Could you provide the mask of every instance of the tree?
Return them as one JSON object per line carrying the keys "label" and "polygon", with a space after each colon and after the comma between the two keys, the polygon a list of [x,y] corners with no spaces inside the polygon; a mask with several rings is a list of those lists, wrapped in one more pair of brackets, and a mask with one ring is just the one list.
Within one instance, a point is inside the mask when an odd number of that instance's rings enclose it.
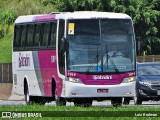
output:
{"label": "tree", "polygon": [[125,13],[131,16],[133,20],[134,24],[134,25],[136,36],[140,38],[142,44],[143,50],[147,50],[148,53],[153,54],[159,54],[154,50],[153,46],[155,42],[156,43],[160,44],[160,40],[157,36],[158,34],[158,30],[157,21],[159,17],[160,12],[154,8],[159,8],[157,4],[160,3],[156,0],[120,0],[115,0],[113,1],[112,2],[112,8],[114,12],[120,12]]}
{"label": "tree", "polygon": [[158,31],[160,28],[160,24],[158,20],[159,20],[160,16],[160,2],[157,0],[56,0],[55,4],[54,4],[58,11],[85,11],[89,10],[92,11],[94,10],[99,11],[103,11],[118,12],[125,13],[131,16],[133,20],[134,24],[136,37],[139,37],[141,41],[142,45],[142,50],[147,50],[147,53],[152,54],[160,54],[157,52],[157,48],[159,52],[160,51],[160,49],[157,45],[160,44],[160,32]]}
{"label": "tree", "polygon": [[[28,14],[35,14],[48,13],[52,11],[68,12],[79,11],[99,11],[114,12],[118,12],[125,13],[129,15],[130,15],[133,20],[135,31],[136,37],[140,38],[142,45],[142,51],[145,50],[149,54],[159,54],[160,50],[159,43],[160,45],[160,21],[159,23],[160,15],[160,1],[158,0],[32,0],[28,1],[24,0],[6,0],[4,5],[2,4],[5,2],[0,1],[0,20],[2,20],[2,22],[0,25],[0,34],[1,34],[7,30],[2,30],[5,28],[1,26],[12,24],[12,23],[16,16]],[[9,4],[11,1],[14,6],[13,6],[11,10],[9,5],[9,10],[6,10],[4,6],[5,6]],[[19,6],[16,6],[16,5],[18,1]]]}
{"label": "tree", "polygon": [[16,18],[16,14],[12,11],[6,11],[1,13],[0,14],[0,22],[1,20],[0,29],[0,37],[2,37],[6,34],[8,33],[10,25],[12,25],[14,22]]}
{"label": "tree", "polygon": [[55,1],[54,5],[57,10],[62,12],[66,12],[66,11],[70,12],[77,11],[96,11],[94,10],[99,11],[109,11],[110,9],[109,2],[107,2],[112,0],[105,1],[107,0],[55,0],[57,1],[53,0],[54,1]]}

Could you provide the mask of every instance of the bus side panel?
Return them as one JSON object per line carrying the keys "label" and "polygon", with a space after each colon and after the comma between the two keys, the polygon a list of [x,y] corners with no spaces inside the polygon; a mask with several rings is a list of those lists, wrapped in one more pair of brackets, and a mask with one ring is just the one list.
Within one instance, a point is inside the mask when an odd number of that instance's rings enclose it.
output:
{"label": "bus side panel", "polygon": [[30,51],[26,51],[28,52],[13,52],[12,60],[13,74],[13,91],[18,94],[23,95],[24,93],[24,80],[26,77],[28,88],[29,86],[29,93],[30,95],[41,96],[42,94],[42,93],[39,86],[40,82],[41,81],[37,81],[38,77],[37,76],[37,68],[35,68],[34,61],[33,63],[34,59],[34,58],[32,54],[34,54]]}
{"label": "bus side panel", "polygon": [[56,94],[60,95],[62,91],[62,81],[58,76],[57,71],[56,56],[56,51],[54,50],[46,50],[44,51],[38,51],[38,55],[39,59],[40,68],[42,79],[44,90],[44,95],[47,96],[52,96],[52,79],[53,75],[56,82],[56,86],[58,90],[57,91],[58,93]]}
{"label": "bus side panel", "polygon": [[13,72],[14,84],[13,91],[17,94],[23,95],[24,93],[24,79],[26,78],[29,89],[29,94],[32,96],[46,96],[51,97],[52,95],[52,77],[54,76],[56,82],[57,92],[58,95],[61,95],[62,89],[62,81],[58,76],[57,72],[56,57],[56,51],[54,50],[43,50],[39,51],[35,51],[19,52],[14,52],[13,55]]}
{"label": "bus side panel", "polygon": [[17,59],[16,55],[17,57],[16,53],[17,54],[15,51],[12,55],[12,67],[13,81],[13,89],[12,89],[14,93],[22,95],[24,94],[23,88],[24,89],[22,85],[21,87],[22,81],[20,79],[22,78],[19,78],[19,75],[17,69]]}

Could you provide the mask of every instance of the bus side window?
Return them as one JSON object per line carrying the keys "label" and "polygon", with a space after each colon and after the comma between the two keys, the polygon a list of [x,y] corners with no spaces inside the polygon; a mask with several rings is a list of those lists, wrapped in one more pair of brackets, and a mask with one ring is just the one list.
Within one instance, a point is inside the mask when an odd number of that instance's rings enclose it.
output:
{"label": "bus side window", "polygon": [[51,47],[56,48],[56,35],[57,31],[56,33],[57,27],[57,22],[54,22],[50,23],[50,33],[48,41],[48,47]]}
{"label": "bus side window", "polygon": [[25,48],[26,36],[27,29],[27,25],[23,25],[22,28],[21,41],[21,46],[20,44],[21,49],[24,49]]}
{"label": "bus side window", "polygon": [[40,24],[36,24],[35,28],[36,26],[35,31],[33,45],[35,47],[39,47],[40,46],[40,42],[39,44],[41,38],[39,37],[41,37],[40,34],[40,29],[41,25]]}
{"label": "bus side window", "polygon": [[42,24],[40,24],[39,37],[39,47],[41,47],[45,46],[45,40],[43,40],[44,32],[44,23]]}
{"label": "bus side window", "polygon": [[34,28],[34,24],[29,24],[31,25],[28,25],[27,33],[27,37],[26,46],[30,48],[31,48],[33,44],[33,40]]}
{"label": "bus side window", "polygon": [[45,23],[43,26],[43,34],[41,42],[41,46],[42,46],[46,47],[47,45],[47,44],[49,37],[49,28],[50,24],[49,23]]}
{"label": "bus side window", "polygon": [[15,26],[14,37],[14,45],[13,45],[15,49],[18,49],[20,45],[21,40],[20,42],[21,38],[21,25],[17,25]]}

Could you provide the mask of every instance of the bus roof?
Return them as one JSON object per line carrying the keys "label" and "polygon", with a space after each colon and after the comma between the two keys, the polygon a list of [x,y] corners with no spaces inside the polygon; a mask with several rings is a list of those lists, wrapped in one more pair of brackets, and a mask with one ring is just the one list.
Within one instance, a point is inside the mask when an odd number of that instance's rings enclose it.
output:
{"label": "bus roof", "polygon": [[80,11],[76,12],[62,12],[56,13],[58,12],[49,14],[33,15],[20,16],[16,19],[15,23],[23,23],[27,22],[42,21],[52,20],[59,19],[92,19],[101,18],[116,19],[131,19],[130,16],[127,15],[122,13],[105,12],[100,12],[90,11]]}

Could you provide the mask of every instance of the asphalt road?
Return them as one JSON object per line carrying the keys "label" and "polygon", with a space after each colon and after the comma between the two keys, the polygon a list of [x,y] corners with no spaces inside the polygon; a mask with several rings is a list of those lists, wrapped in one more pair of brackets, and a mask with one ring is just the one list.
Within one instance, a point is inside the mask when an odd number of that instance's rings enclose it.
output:
{"label": "asphalt road", "polygon": [[[9,105],[11,106],[16,105],[25,105],[26,104],[25,101],[21,100],[16,101],[14,100],[0,100],[0,106]],[[100,102],[94,101],[93,102],[92,106],[107,107],[112,107],[111,102],[108,100]],[[143,101],[142,106],[160,106],[160,101]],[[44,104],[47,106],[50,105],[48,106],[52,105],[55,106],[55,102],[54,101],[52,102]],[[69,103],[71,102],[67,102],[67,106],[74,106],[73,102]],[[130,106],[134,106],[134,101],[131,101],[129,105]],[[122,105],[125,106],[127,105]]]}

